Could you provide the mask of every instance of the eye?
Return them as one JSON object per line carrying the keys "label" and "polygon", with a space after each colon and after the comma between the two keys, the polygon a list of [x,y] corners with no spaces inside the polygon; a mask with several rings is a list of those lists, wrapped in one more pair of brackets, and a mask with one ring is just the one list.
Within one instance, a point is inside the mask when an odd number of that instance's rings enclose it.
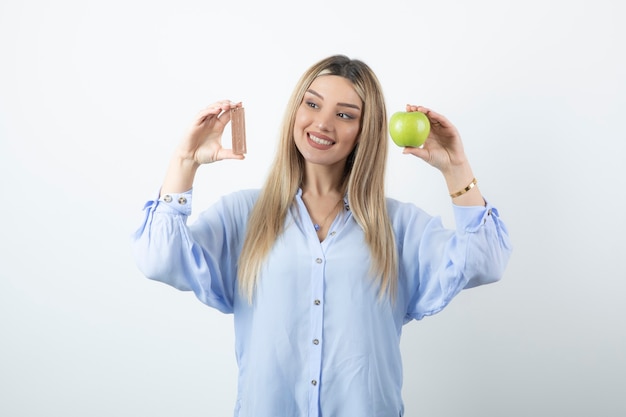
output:
{"label": "eye", "polygon": [[315,102],[311,101],[306,101],[305,103],[307,107],[314,108],[312,109],[317,109],[318,107],[318,106]]}
{"label": "eye", "polygon": [[346,113],[338,113],[338,116],[341,118],[345,119],[350,120],[354,119],[354,116],[350,114]]}

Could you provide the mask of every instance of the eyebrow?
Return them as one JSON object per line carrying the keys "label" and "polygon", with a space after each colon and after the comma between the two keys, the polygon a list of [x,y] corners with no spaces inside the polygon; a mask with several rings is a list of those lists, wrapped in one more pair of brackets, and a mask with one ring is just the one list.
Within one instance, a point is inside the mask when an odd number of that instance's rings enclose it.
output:
{"label": "eyebrow", "polygon": [[[336,105],[346,107],[353,108],[360,111],[361,110],[360,107],[354,104],[340,102]],[[308,89],[307,92],[318,97],[323,100],[324,99],[323,96],[314,90],[310,89]]]}

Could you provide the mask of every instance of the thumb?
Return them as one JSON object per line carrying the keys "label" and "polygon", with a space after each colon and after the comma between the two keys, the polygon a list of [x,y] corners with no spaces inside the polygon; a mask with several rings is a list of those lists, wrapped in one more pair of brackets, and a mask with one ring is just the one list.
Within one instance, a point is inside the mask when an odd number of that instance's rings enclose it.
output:
{"label": "thumb", "polygon": [[423,160],[427,161],[429,157],[429,155],[428,151],[423,148],[411,147],[405,147],[402,153],[405,154],[410,154],[415,156]]}

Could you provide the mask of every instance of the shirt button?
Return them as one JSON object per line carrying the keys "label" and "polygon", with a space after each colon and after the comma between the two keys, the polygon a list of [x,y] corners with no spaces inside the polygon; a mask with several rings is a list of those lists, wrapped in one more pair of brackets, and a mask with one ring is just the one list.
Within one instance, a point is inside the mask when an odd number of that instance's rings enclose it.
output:
{"label": "shirt button", "polygon": [[316,380],[312,380],[311,383],[314,387],[315,386],[317,385],[317,381]]}
{"label": "shirt button", "polygon": [[319,264],[323,263],[322,262],[322,259],[320,258],[316,258],[315,262]]}
{"label": "shirt button", "polygon": [[334,236],[336,233],[336,231],[333,231],[329,234],[332,236]]}
{"label": "shirt button", "polygon": [[178,203],[182,205],[186,204],[187,200],[185,197],[181,197],[178,199]]}
{"label": "shirt button", "polygon": [[313,342],[314,345],[319,345],[319,341],[318,339],[314,339]]}
{"label": "shirt button", "polygon": [[320,305],[321,303],[322,302],[318,299],[316,299],[315,301],[314,299],[314,304],[316,305]]}
{"label": "shirt button", "polygon": [[167,202],[165,203],[170,203],[172,201],[172,197],[170,195],[166,195],[163,197],[163,201]]}

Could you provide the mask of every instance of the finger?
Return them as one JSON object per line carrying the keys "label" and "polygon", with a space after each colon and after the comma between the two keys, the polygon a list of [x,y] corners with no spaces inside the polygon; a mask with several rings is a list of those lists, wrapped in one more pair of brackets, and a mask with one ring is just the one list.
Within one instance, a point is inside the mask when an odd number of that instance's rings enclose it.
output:
{"label": "finger", "polygon": [[196,117],[196,124],[200,125],[210,119],[216,117],[222,112],[221,107],[214,104],[205,108],[198,113]]}
{"label": "finger", "polygon": [[231,102],[225,104],[223,108],[223,112],[218,116],[218,120],[224,125],[225,125],[230,122],[232,117],[232,113],[231,110],[242,107],[242,103],[240,102],[237,103]]}
{"label": "finger", "polygon": [[241,154],[235,154],[232,149],[227,149],[223,148],[219,150],[218,157],[220,159],[232,159],[241,160],[245,159],[245,155]]}
{"label": "finger", "polygon": [[428,158],[428,151],[423,148],[409,147],[405,147],[402,153],[405,154],[410,154],[415,156],[423,160],[427,160]]}
{"label": "finger", "polygon": [[419,107],[419,106],[411,104],[406,104],[406,111],[409,112],[413,112],[418,111]]}
{"label": "finger", "polygon": [[418,111],[422,112],[426,115],[433,126],[438,127],[442,127],[446,128],[451,126],[451,124],[446,117],[426,107],[422,106],[416,106]]}
{"label": "finger", "polygon": [[204,110],[200,111],[196,118],[199,123],[202,123],[208,119],[212,117],[218,117],[223,114],[228,113],[230,109],[242,106],[241,102],[236,103],[229,100],[221,100],[208,106]]}

